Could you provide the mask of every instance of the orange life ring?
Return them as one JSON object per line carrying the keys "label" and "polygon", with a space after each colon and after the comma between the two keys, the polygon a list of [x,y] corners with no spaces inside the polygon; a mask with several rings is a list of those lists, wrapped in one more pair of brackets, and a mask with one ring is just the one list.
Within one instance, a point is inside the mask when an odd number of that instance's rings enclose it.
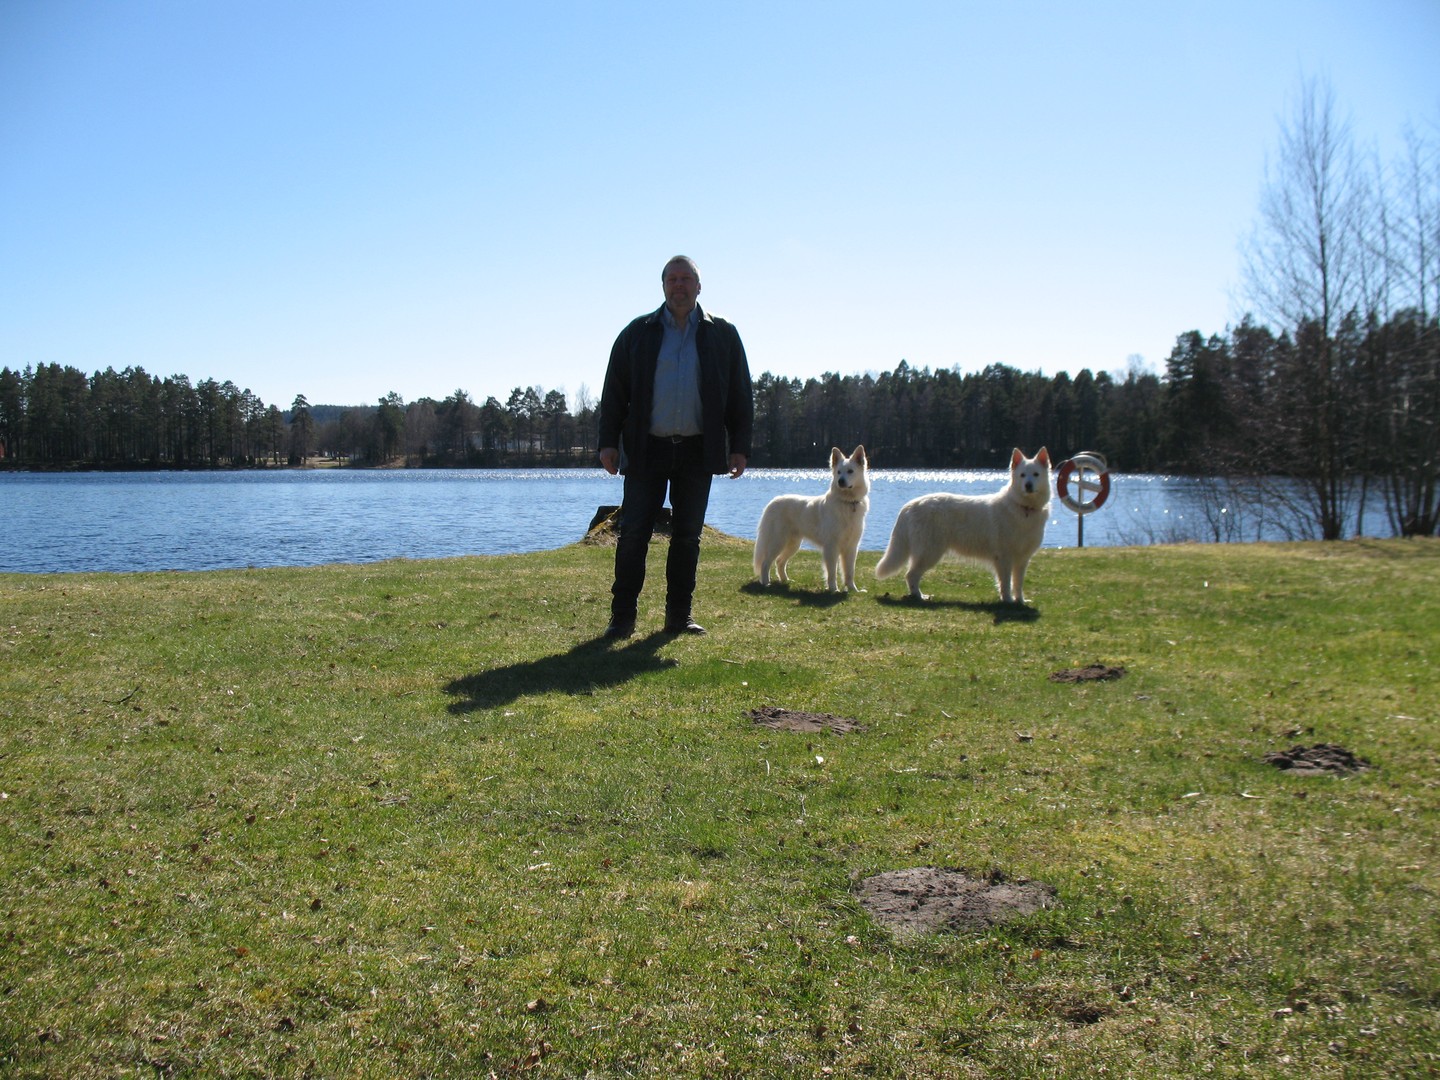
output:
{"label": "orange life ring", "polygon": [[[1059,468],[1056,478],[1058,492],[1061,502],[1077,514],[1085,514],[1099,509],[1106,501],[1110,492],[1110,479],[1108,471],[1101,466],[1099,462],[1087,455],[1076,455],[1082,459],[1078,464],[1076,458],[1067,459]],[[1079,469],[1089,468],[1098,474],[1099,484],[1095,498],[1086,504],[1069,495],[1068,485],[1071,475]],[[1089,484],[1077,480],[1077,487],[1089,488]]]}

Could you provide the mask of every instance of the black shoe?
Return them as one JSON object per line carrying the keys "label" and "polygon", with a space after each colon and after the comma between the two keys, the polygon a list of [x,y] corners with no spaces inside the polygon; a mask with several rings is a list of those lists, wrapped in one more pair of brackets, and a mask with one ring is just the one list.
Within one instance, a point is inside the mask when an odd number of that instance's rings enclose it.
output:
{"label": "black shoe", "polygon": [[604,633],[605,638],[615,640],[629,638],[635,633],[635,618],[626,619],[613,616]]}
{"label": "black shoe", "polygon": [[688,614],[683,616],[668,618],[664,626],[664,632],[673,635],[685,634],[694,635],[702,635],[706,633],[706,629],[696,623]]}

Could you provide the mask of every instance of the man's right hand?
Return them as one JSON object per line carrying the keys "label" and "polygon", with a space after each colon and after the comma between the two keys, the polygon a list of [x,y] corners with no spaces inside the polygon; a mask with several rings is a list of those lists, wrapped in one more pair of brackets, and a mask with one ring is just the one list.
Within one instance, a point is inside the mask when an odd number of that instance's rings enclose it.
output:
{"label": "man's right hand", "polygon": [[615,476],[618,472],[620,456],[618,448],[612,447],[604,447],[599,450],[599,457],[600,463],[607,473]]}

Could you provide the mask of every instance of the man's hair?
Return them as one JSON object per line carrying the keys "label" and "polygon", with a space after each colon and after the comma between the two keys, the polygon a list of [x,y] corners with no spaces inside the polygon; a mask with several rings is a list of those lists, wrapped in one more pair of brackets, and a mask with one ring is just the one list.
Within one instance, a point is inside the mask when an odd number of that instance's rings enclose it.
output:
{"label": "man's hair", "polygon": [[667,261],[663,268],[661,277],[663,281],[670,267],[676,264],[684,264],[689,267],[698,282],[700,279],[700,271],[694,260],[687,256],[681,255],[676,255]]}

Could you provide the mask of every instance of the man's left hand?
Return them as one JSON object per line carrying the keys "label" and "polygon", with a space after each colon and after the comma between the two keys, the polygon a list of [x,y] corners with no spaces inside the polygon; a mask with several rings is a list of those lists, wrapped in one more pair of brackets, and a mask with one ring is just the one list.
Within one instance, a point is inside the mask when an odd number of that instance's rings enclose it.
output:
{"label": "man's left hand", "polygon": [[745,472],[748,460],[745,454],[732,453],[729,458],[730,467],[728,475],[732,479],[738,478]]}

